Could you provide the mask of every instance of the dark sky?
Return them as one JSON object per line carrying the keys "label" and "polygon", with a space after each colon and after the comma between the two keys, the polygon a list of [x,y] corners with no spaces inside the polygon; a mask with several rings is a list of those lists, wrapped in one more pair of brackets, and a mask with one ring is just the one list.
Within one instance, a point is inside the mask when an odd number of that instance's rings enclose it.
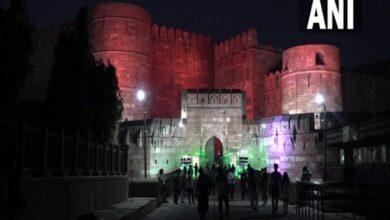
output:
{"label": "dark sky", "polygon": [[[219,40],[224,40],[252,27],[257,28],[259,42],[280,48],[288,48],[296,45],[310,43],[331,43],[341,48],[342,64],[346,67],[357,66],[384,60],[390,60],[390,0],[362,0],[362,30],[357,33],[303,33],[298,30],[298,0],[126,0],[121,1],[133,3],[146,8],[151,14],[154,23],[180,28],[193,32],[203,33]],[[28,13],[33,24],[37,26],[52,25],[68,22],[73,20],[80,6],[87,4],[91,7],[100,2],[107,2],[107,0],[28,0]],[[8,5],[9,0],[0,0],[2,6]]]}

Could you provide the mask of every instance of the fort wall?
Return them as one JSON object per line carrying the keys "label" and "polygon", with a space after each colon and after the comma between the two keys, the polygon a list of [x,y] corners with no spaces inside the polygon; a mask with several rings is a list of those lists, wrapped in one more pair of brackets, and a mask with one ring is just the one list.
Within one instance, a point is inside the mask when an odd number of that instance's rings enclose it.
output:
{"label": "fort wall", "polygon": [[178,29],[170,28],[163,26],[159,26],[155,24],[152,28],[152,55],[153,65],[152,69],[153,77],[153,82],[155,91],[154,100],[155,108],[154,117],[180,117],[181,93],[183,90],[197,88],[202,89],[209,88],[213,88],[214,82],[214,40],[201,34],[192,33]]}
{"label": "fort wall", "polygon": [[[111,62],[116,68],[119,85],[124,102],[124,111],[122,117],[123,119],[132,120],[138,119],[143,117],[143,108],[142,104],[136,97],[137,90],[143,89],[148,97],[153,97],[152,82],[151,77],[152,59],[151,55],[152,47],[151,33],[150,28],[151,26],[150,15],[147,11],[140,7],[128,4],[120,3],[103,3],[96,6],[92,13],[90,25],[91,32],[90,39],[92,47],[92,51],[96,59],[101,59],[105,62]],[[153,101],[146,104],[148,112],[153,108]]]}
{"label": "fort wall", "polygon": [[267,117],[275,115],[280,115],[281,113],[281,75],[282,75],[280,71],[275,71],[277,72],[271,72],[270,74],[266,75],[265,74],[264,82],[265,98],[264,102],[265,106],[264,112],[264,116]]}
{"label": "fort wall", "polygon": [[322,112],[322,107],[314,101],[317,94],[323,94],[327,111],[336,112],[342,111],[341,77],[340,70],[339,51],[337,47],[330,45],[314,44],[312,45],[304,45],[291,48],[287,50],[283,53],[283,62],[281,84],[282,82],[282,98],[281,102],[283,114],[291,114],[317,112]]}
{"label": "fort wall", "polygon": [[252,120],[259,119],[264,116],[265,111],[264,100],[264,75],[272,69],[280,58],[279,54],[274,48],[260,45],[257,40],[257,32],[254,28],[249,30],[215,46],[215,82],[214,84],[216,89],[240,89],[245,91],[247,99],[246,111],[247,119]]}

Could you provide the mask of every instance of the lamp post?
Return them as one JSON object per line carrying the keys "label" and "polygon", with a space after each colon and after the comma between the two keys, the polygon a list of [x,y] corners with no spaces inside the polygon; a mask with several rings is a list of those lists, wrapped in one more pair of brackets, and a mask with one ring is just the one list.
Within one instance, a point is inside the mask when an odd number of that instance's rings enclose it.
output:
{"label": "lamp post", "polygon": [[326,134],[326,109],[325,100],[322,94],[317,94],[316,97],[316,103],[321,104],[322,104],[323,116],[323,122],[322,127],[324,148],[324,166],[323,177],[323,181],[327,181],[327,151]]}
{"label": "lamp post", "polygon": [[137,93],[137,99],[143,103],[143,113],[144,117],[143,130],[143,138],[144,156],[144,175],[146,179],[147,177],[147,163],[146,140],[146,115],[147,111],[146,110],[146,96],[144,91],[143,90],[139,90]]}

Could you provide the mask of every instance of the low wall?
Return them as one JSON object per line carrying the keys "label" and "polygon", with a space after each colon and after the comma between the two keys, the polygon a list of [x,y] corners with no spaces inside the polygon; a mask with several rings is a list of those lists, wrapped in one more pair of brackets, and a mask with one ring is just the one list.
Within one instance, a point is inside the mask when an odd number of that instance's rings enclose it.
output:
{"label": "low wall", "polygon": [[158,186],[157,179],[141,179],[132,180],[130,177],[128,184],[128,197],[157,197],[158,191]]}
{"label": "low wall", "polygon": [[108,208],[114,204],[126,200],[128,195],[128,180],[127,176],[102,176],[96,177],[90,176],[88,177],[72,177],[50,178],[31,178],[27,179],[22,182],[22,190],[28,202],[28,211],[21,213],[21,219],[31,219],[50,220],[54,219],[59,220],[73,220],[81,215]]}

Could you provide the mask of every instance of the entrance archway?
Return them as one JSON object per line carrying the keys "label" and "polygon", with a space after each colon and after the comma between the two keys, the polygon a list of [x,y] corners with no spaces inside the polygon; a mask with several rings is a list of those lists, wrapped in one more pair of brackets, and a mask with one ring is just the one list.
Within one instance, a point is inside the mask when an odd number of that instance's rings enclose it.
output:
{"label": "entrance archway", "polygon": [[221,141],[217,137],[213,136],[206,142],[205,151],[205,157],[206,161],[204,162],[211,164],[217,163],[221,165],[223,164],[223,145]]}

